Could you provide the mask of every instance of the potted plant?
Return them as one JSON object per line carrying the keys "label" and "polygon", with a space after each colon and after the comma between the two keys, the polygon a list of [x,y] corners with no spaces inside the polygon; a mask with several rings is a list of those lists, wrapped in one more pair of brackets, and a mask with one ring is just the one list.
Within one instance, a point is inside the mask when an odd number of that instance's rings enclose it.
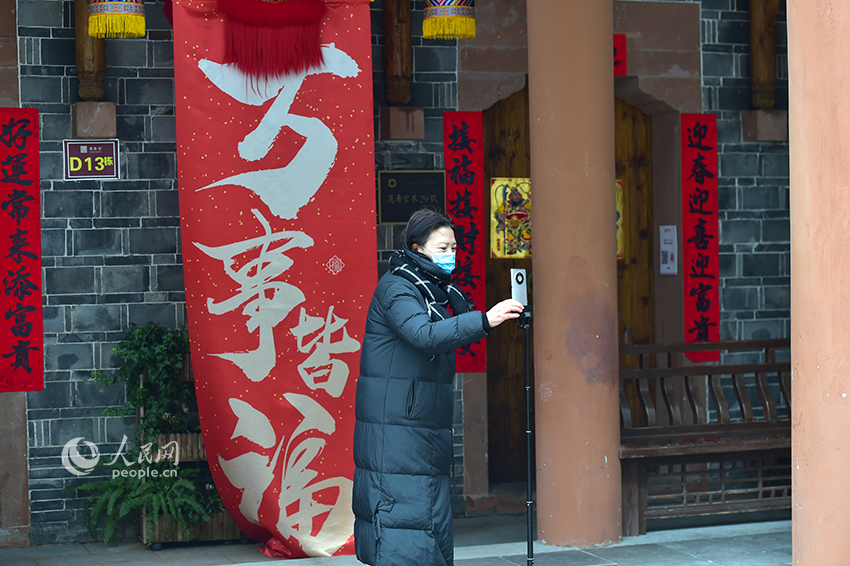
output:
{"label": "potted plant", "polygon": [[[141,511],[139,535],[145,543],[158,547],[160,542],[173,541],[239,539],[241,533],[224,509],[210,475],[202,443],[188,351],[188,339],[185,327],[173,330],[152,322],[142,327],[131,325],[126,331],[126,337],[113,349],[123,363],[116,372],[93,372],[94,379],[107,385],[126,383],[126,402],[123,407],[106,409],[105,413],[111,415],[135,415],[137,422],[133,448],[123,455],[124,467],[117,458],[109,465],[99,464],[100,468],[112,475],[107,478],[70,487],[89,494],[84,510],[86,523],[92,536],[96,536],[97,525],[104,519],[104,541],[113,539],[120,521],[135,511]],[[178,453],[166,449],[171,442],[176,442]],[[199,462],[178,468],[176,463]]]}
{"label": "potted plant", "polygon": [[186,534],[194,523],[209,520],[209,514],[199,499],[196,487],[191,480],[197,471],[191,469],[181,470],[182,477],[174,477],[169,463],[150,463],[143,473],[114,473],[107,479],[74,486],[79,491],[89,493],[84,509],[85,523],[91,535],[95,538],[99,523],[105,518],[103,537],[105,542],[111,541],[121,520],[133,512],[142,511],[144,516],[142,527],[143,538],[149,538],[161,516],[166,515],[181,526]]}
{"label": "potted plant", "polygon": [[209,482],[195,481],[194,497],[203,509],[203,513],[195,508],[187,508],[186,524],[185,525],[173,514],[161,514],[153,520],[148,519],[148,509],[143,510],[140,520],[140,531],[143,543],[151,545],[154,550],[159,550],[161,542],[170,541],[182,542],[191,541],[210,541],[243,539],[242,533],[225,510],[215,486],[210,478]]}

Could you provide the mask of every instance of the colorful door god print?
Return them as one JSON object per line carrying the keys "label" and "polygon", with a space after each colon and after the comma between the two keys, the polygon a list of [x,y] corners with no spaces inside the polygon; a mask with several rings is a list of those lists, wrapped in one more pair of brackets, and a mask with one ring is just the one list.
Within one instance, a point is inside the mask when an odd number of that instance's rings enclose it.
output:
{"label": "colorful door god print", "polygon": [[490,193],[492,214],[491,221],[491,257],[498,258],[523,258],[531,256],[532,243],[531,236],[531,209],[530,178],[492,178],[491,183],[491,189]]}

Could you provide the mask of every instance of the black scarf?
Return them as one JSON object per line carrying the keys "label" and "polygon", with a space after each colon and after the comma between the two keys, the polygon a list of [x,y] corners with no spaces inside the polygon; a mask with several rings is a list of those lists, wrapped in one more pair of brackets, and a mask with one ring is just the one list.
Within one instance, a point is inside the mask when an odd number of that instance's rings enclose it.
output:
{"label": "black scarf", "polygon": [[391,272],[415,284],[425,300],[427,305],[431,321],[435,322],[452,316],[446,307],[450,307],[454,316],[473,310],[473,305],[467,298],[464,292],[451,283],[451,275],[444,271],[424,255],[414,251],[403,249],[393,254],[390,259]]}

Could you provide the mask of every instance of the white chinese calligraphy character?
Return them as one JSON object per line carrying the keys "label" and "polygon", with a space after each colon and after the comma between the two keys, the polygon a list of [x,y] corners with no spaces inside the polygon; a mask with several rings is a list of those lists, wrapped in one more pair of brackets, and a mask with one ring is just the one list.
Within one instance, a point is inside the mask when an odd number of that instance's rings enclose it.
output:
{"label": "white chinese calligraphy character", "polygon": [[[239,506],[240,512],[250,521],[259,525],[259,508],[272,483],[278,459],[283,454],[284,463],[279,500],[280,513],[277,526],[282,536],[295,538],[309,556],[330,556],[344,544],[353,529],[353,516],[351,512],[351,480],[342,476],[314,482],[319,473],[309,467],[324,448],[326,440],[315,437],[305,438],[293,447],[295,439],[312,429],[328,436],[335,431],[335,423],[330,413],[311,397],[290,393],[283,396],[304,418],[291,434],[284,450],[285,435],[281,438],[271,457],[258,452],[249,452],[228,460],[219,456],[219,462],[225,475],[232,484],[243,491]],[[237,417],[237,423],[231,438],[242,437],[264,448],[274,445],[275,435],[270,421],[267,416],[244,401],[230,398],[230,405]],[[332,489],[337,492],[334,504],[317,502],[315,495]],[[314,535],[314,519],[328,513],[319,531]]]}
{"label": "white chinese calligraphy character", "polygon": [[318,118],[290,114],[289,109],[307,76],[328,73],[343,78],[356,77],[360,71],[358,64],[348,55],[331,44],[322,46],[324,63],[322,67],[295,74],[272,77],[255,84],[233,64],[224,65],[204,59],[199,62],[199,67],[216,87],[236,100],[245,104],[257,106],[276,98],[254,131],[249,133],[238,146],[240,157],[247,161],[257,161],[268,154],[275,139],[286,126],[306,139],[294,158],[284,167],[272,169],[259,169],[227,177],[198,190],[227,185],[242,186],[257,194],[273,214],[283,219],[294,219],[301,208],[312,198],[325,181],[337,155],[338,143],[331,130]]}
{"label": "white chinese calligraphy character", "polygon": [[[294,264],[293,260],[284,254],[292,248],[306,248],[313,245],[313,239],[301,232],[286,231],[272,234],[270,225],[258,210],[252,210],[264,228],[266,235],[249,240],[216,247],[210,247],[194,242],[195,246],[208,255],[223,262],[225,271],[239,286],[238,291],[234,296],[219,302],[208,297],[207,306],[210,314],[219,315],[233,311],[243,305],[242,313],[248,317],[247,326],[249,333],[259,329],[259,346],[255,351],[221,353],[215,355],[231,361],[239,367],[252,382],[262,381],[275,365],[276,353],[273,332],[273,328],[285,319],[289,312],[305,300],[304,294],[295,286],[275,280]],[[258,257],[241,264],[236,260],[248,252],[259,248]]]}
{"label": "white chinese calligraphy character", "polygon": [[[319,473],[308,468],[324,448],[326,441],[320,438],[307,438],[291,449],[294,439],[311,428],[330,436],[335,430],[335,424],[332,416],[318,403],[310,397],[296,394],[286,394],[285,397],[305,418],[291,435],[287,448],[279,501],[280,516],[277,525],[278,531],[285,538],[293,536],[309,556],[330,556],[343,545],[353,530],[353,515],[351,509],[352,481],[344,477],[329,478],[312,484]],[[337,499],[331,504],[320,504],[315,499],[314,495],[330,488],[337,488]],[[330,511],[318,533],[314,535],[314,519]]]}
{"label": "white chinese calligraphy character", "polygon": [[[342,394],[349,375],[349,366],[340,359],[331,359],[331,354],[351,353],[360,350],[360,343],[349,336],[345,327],[349,320],[336,317],[333,313],[334,306],[330,306],[326,318],[308,316],[303,306],[300,311],[299,324],[290,330],[297,338],[298,351],[312,354],[298,366],[298,372],[304,381],[312,390],[323,389],[336,399]],[[332,341],[332,335],[342,329],[342,336],[337,342]],[[318,331],[320,332],[313,339],[305,343],[305,338]]]}

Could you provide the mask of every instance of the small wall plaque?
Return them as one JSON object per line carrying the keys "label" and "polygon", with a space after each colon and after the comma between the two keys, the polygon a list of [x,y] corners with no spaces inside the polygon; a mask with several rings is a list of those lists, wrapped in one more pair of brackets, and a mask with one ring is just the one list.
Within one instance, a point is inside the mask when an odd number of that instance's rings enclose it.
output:
{"label": "small wall plaque", "polygon": [[660,231],[660,274],[665,275],[677,275],[678,258],[677,245],[677,226],[673,225],[663,225],[659,227]]}
{"label": "small wall plaque", "polygon": [[86,139],[82,140],[63,140],[64,180],[88,180],[92,179],[105,180],[116,180],[120,178],[119,159],[119,139],[113,139],[99,140]]}
{"label": "small wall plaque", "polygon": [[445,171],[378,171],[378,224],[406,224],[413,213],[422,208],[432,208],[444,213],[446,208]]}

